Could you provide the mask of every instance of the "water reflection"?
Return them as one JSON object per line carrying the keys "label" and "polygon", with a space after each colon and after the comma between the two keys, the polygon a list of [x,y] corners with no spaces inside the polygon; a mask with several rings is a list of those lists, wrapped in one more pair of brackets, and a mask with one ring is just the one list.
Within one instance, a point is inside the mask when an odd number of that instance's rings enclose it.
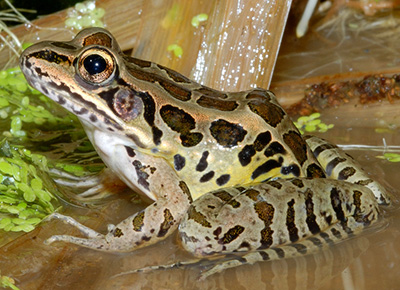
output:
{"label": "water reflection", "polygon": [[[198,280],[200,269],[194,269],[161,271],[145,274],[132,274],[118,277],[111,280],[107,285],[107,289],[114,287],[122,288],[129,287],[138,287],[138,285],[145,288],[158,289],[164,285],[168,290],[168,285],[174,285],[178,288],[189,289],[318,289],[333,279],[338,277],[343,280],[343,284],[352,285],[359,280],[363,280],[363,270],[353,266],[353,264],[360,265],[360,255],[365,254],[369,247],[370,242],[367,237],[360,237],[319,252],[313,255],[292,259],[275,261],[243,266],[227,270],[223,273],[212,276],[203,281]],[[130,266],[124,265],[125,269]],[[355,274],[353,268],[357,270]]]}
{"label": "water reflection", "polygon": [[[384,216],[378,224],[361,235],[319,252],[313,255],[291,259],[247,265],[228,270],[212,276],[203,281],[197,280],[204,268],[196,267],[126,275],[110,279],[117,274],[150,265],[161,265],[173,262],[190,260],[192,256],[180,249],[174,237],[152,246],[129,253],[121,254],[102,253],[68,244],[60,243],[49,246],[43,244],[44,240],[55,233],[79,235],[76,230],[58,221],[46,223],[32,232],[21,236],[0,248],[0,274],[12,277],[21,289],[247,289],[388,289],[394,289],[398,286],[400,269],[400,213],[398,201],[398,192],[393,189],[400,188],[400,180],[398,176],[398,164],[375,159],[376,152],[350,152],[364,167],[369,169],[379,181],[386,181],[394,196],[394,204],[389,207],[382,207]],[[118,221],[146,205],[132,203],[126,195],[96,209],[68,208],[66,214],[71,215],[91,227],[105,232],[107,223]]]}
{"label": "water reflection", "polygon": [[0,251],[0,267],[2,275],[8,275],[17,280],[19,286],[23,289],[120,289],[322,289],[371,289],[380,285],[378,279],[383,276],[387,287],[394,286],[400,267],[400,252],[399,243],[400,231],[394,225],[397,216],[389,219],[390,226],[378,232],[372,231],[312,255],[291,259],[260,263],[238,267],[210,277],[203,281],[197,280],[203,268],[176,269],[126,275],[110,278],[117,274],[150,264],[163,264],[167,261],[172,261],[190,259],[190,255],[182,252],[172,238],[160,244],[131,253],[118,255],[102,253],[74,246],[60,244],[56,247],[45,246],[42,242],[55,227],[49,223],[40,230],[30,233],[3,247]]}

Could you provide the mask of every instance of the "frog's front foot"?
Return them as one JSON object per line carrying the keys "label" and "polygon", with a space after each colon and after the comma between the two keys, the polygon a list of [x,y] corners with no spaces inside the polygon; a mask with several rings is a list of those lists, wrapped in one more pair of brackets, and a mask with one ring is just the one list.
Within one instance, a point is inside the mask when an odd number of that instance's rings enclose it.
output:
{"label": "frog's front foot", "polygon": [[48,244],[58,241],[72,243],[89,248],[103,251],[120,252],[126,252],[150,245],[164,239],[177,229],[179,224],[189,207],[189,200],[187,194],[177,193],[177,197],[168,202],[166,199],[160,199],[149,206],[144,210],[136,213],[115,225],[109,225],[107,233],[103,234],[97,232],[85,226],[78,222],[73,218],[56,213],[51,215],[48,219],[59,219],[68,224],[80,230],[87,238],[83,238],[64,235],[58,235],[50,237],[46,242]]}
{"label": "frog's front foot", "polygon": [[75,189],[80,189],[85,190],[71,198],[81,202],[95,201],[103,199],[118,193],[122,191],[127,188],[127,185],[114,173],[110,169],[106,168],[99,173],[95,175],[90,176],[78,177],[59,170],[52,170],[53,175],[55,175],[55,180],[57,184]]}

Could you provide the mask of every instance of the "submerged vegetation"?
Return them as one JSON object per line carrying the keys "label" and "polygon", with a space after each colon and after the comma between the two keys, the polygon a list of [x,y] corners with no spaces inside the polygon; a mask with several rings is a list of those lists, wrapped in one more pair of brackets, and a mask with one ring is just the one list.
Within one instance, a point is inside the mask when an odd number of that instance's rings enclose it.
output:
{"label": "submerged vegetation", "polygon": [[[31,231],[41,220],[54,211],[60,204],[53,194],[61,194],[50,176],[52,168],[61,169],[76,176],[84,176],[101,169],[103,165],[99,162],[92,162],[93,159],[99,161],[79,122],[75,116],[67,112],[55,103],[28,85],[19,68],[11,68],[0,72],[0,129],[2,133],[0,137],[0,229],[7,231]],[[81,164],[76,163],[79,159]]]}
{"label": "submerged vegetation", "polygon": [[328,131],[330,129],[334,127],[334,125],[332,124],[327,124],[323,123],[320,119],[321,114],[317,112],[307,116],[302,116],[298,118],[296,122],[294,122],[295,126],[299,129],[302,134],[304,134],[304,132],[319,132],[324,133]]}
{"label": "submerged vegetation", "polygon": [[[60,169],[74,176],[84,176],[100,170],[103,166],[101,162],[87,138],[77,118],[37,91],[29,86],[19,68],[14,67],[0,71],[0,230],[19,232],[17,231],[29,232],[48,215],[55,211],[60,205],[59,201],[54,194],[61,196],[62,194],[54,182],[51,176]],[[3,43],[12,50],[17,57],[29,44],[21,44],[2,20],[8,21],[31,24],[25,17],[6,0],[9,10],[0,12],[0,28],[7,36],[0,36]],[[83,4],[77,4],[75,8],[80,13],[93,14],[97,21],[104,15],[104,11],[94,6],[94,1]]]}

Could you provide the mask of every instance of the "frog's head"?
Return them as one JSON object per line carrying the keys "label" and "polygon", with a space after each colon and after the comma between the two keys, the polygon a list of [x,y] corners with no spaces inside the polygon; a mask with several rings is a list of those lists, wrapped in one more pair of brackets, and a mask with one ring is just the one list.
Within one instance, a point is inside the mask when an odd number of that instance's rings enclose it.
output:
{"label": "frog's head", "polygon": [[[66,42],[45,41],[32,45],[23,52],[20,58],[20,66],[26,78],[31,85],[79,117],[86,127],[109,131],[122,136],[129,136],[137,141],[142,136],[149,136],[153,134],[139,133],[136,127],[142,128],[144,105],[145,93],[135,90],[129,83],[126,76],[126,59],[114,37],[106,30],[99,28],[91,28],[80,31],[73,40]],[[151,140],[142,140],[142,142],[147,143]],[[135,127],[135,122],[140,124]]]}

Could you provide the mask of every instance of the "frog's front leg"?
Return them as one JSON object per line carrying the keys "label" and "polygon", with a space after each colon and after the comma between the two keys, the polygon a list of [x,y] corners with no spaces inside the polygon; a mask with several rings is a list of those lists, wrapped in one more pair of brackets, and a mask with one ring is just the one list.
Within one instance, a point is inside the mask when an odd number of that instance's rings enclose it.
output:
{"label": "frog's front leg", "polygon": [[[51,218],[57,218],[79,229],[88,238],[82,238],[65,235],[59,235],[53,236],[45,242],[50,243],[57,241],[63,241],[94,249],[105,251],[126,252],[155,243],[165,238],[176,229],[191,204],[191,200],[190,193],[185,183],[178,178],[176,174],[167,163],[164,159],[156,158],[152,163],[151,176],[149,170],[149,175],[146,181],[148,185],[148,189],[156,195],[157,200],[145,209],[127,218],[116,225],[109,225],[107,234],[101,234],[79,223],[72,218],[58,214],[54,214]],[[142,166],[143,170],[150,167]]]}

